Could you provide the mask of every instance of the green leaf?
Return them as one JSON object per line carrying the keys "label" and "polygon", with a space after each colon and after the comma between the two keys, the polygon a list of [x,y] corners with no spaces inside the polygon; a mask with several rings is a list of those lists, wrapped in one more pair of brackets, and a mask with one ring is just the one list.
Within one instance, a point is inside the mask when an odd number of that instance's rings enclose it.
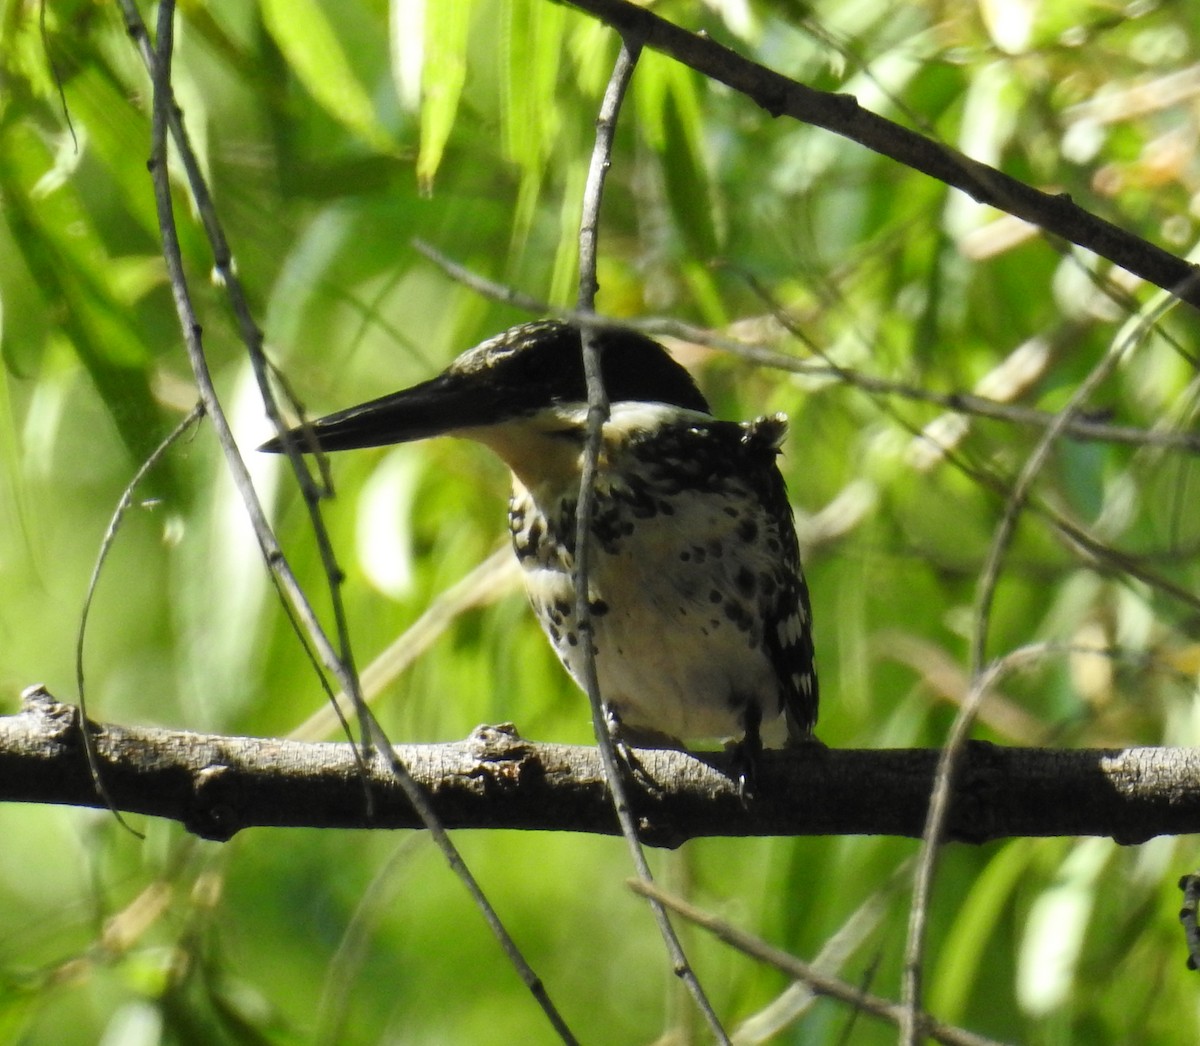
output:
{"label": "green leaf", "polygon": [[[58,327],[88,371],[134,463],[143,461],[155,448],[169,427],[150,387],[149,351],[140,331],[131,320],[131,301],[121,298],[120,291],[130,286],[128,276],[137,266],[110,264],[83,201],[76,196],[73,183],[64,183],[34,201],[26,185],[47,156],[25,126],[17,125],[5,138],[0,170],[0,192],[7,202],[7,221],[19,256],[47,304],[56,314]],[[160,471],[150,483],[175,488],[168,471]],[[11,364],[13,347],[5,343],[5,360]]]}
{"label": "green leaf", "polygon": [[718,252],[718,235],[714,217],[716,209],[705,160],[703,115],[697,94],[695,74],[654,54],[647,54],[639,64],[637,101],[639,117],[649,143],[659,153],[665,187],[675,226],[689,252],[703,263],[710,261]]}
{"label": "green leaf", "polygon": [[450,133],[454,125],[466,76],[466,50],[474,2],[431,3],[425,10],[425,54],[422,75],[422,101],[420,119],[420,146],[417,163],[418,180],[424,191],[429,191],[442,160]]}
{"label": "green leaf", "polygon": [[949,931],[939,950],[940,956],[930,983],[929,1008],[943,1020],[953,1023],[962,1019],[989,961],[989,946],[1003,936],[1000,928],[1011,909],[1014,893],[1020,886],[1036,853],[1036,843],[1028,840],[1016,840],[999,849],[990,859],[972,886],[965,900],[959,907]]}
{"label": "green leaf", "polygon": [[387,152],[395,149],[391,138],[378,122],[373,102],[354,72],[352,63],[320,5],[313,0],[261,0],[264,23],[297,77],[321,107],[341,124],[375,148]]}

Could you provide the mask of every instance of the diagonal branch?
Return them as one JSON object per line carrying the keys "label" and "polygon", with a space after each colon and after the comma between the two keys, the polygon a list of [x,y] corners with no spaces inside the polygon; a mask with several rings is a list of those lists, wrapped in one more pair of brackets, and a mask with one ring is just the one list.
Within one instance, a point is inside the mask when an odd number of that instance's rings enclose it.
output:
{"label": "diagonal branch", "polygon": [[1200,286],[1192,279],[1196,266],[1077,206],[1067,194],[1046,194],[954,149],[862,108],[853,96],[815,90],[752,61],[709,38],[688,31],[627,0],[568,0],[572,5],[695,70],[742,93],[774,117],[785,116],[832,131],[968,194],[979,203],[991,205],[1089,250],[1200,309]]}
{"label": "diagonal branch", "polygon": [[[821,970],[815,964],[804,961],[731,924],[680,899],[643,883],[631,881],[628,885],[636,893],[657,899],[684,918],[709,932],[715,937],[753,959],[776,968],[800,982],[810,986],[814,992],[836,999],[870,1015],[893,1024],[901,1024],[903,1017],[902,1007],[894,1002],[869,993]],[[1002,1046],[999,1042],[938,1021],[926,1013],[920,1013],[918,1022],[922,1035],[946,1046]]]}

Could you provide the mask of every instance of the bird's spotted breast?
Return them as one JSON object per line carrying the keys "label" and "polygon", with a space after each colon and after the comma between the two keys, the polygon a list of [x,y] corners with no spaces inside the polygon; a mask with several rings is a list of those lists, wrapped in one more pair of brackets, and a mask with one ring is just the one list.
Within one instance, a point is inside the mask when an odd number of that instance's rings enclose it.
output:
{"label": "bird's spotted breast", "polygon": [[[710,420],[658,426],[618,425],[605,431],[604,467],[598,476],[592,532],[595,543],[590,574],[594,641],[602,694],[630,729],[681,738],[732,736],[747,728],[750,717],[773,719],[786,711],[791,731],[801,737],[811,730],[816,704],[807,601],[786,494],[774,460],[785,425],[776,417],[744,425]],[[532,490],[516,484],[508,521],[531,603],[560,659],[577,680],[581,678],[578,631],[572,609],[576,490]]]}

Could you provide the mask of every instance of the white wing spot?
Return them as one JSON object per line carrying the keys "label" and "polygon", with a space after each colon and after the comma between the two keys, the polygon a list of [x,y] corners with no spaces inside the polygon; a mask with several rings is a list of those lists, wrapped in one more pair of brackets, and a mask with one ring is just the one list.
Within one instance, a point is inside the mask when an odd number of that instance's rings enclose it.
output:
{"label": "white wing spot", "polygon": [[778,634],[780,641],[785,647],[793,645],[799,640],[803,632],[803,619],[794,612],[778,624]]}

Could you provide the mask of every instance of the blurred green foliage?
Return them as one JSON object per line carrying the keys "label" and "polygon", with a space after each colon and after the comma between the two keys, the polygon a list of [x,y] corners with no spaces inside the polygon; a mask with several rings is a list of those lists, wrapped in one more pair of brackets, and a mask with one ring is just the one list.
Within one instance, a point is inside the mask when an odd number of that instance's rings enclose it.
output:
{"label": "blurred green foliage", "polygon": [[[344,406],[427,376],[465,347],[524,317],[449,279],[412,247],[418,237],[475,271],[561,306],[575,300],[575,227],[597,105],[616,49],[613,33],[564,5],[527,0],[443,4],[215,1],[180,5],[173,84],[270,351],[313,412]],[[766,115],[745,99],[649,52],[640,63],[620,128],[602,221],[600,309],[618,316],[666,316],[726,329],[793,355],[934,392],[972,391],[1053,412],[1114,348],[1125,357],[1088,406],[1096,418],[1164,433],[1195,429],[1197,323],[1181,308],[1134,337],[1155,290],[834,135]],[[153,822],[139,842],[103,813],[10,805],[0,816],[0,1043],[543,1042],[551,1032],[424,836],[255,830],[220,848]],[[64,0],[41,7],[6,0],[0,17],[0,711],[34,680],[74,699],[74,636],[88,576],[110,513],[134,469],[195,399],[160,255],[149,180],[149,87],[116,5]],[[840,91],[1183,254],[1193,251],[1200,219],[1200,27],[1182,2],[673,2],[656,10],[818,88]],[[825,700],[819,735],[833,746],[939,745],[963,691],[972,602],[1007,489],[1042,431],[1024,424],[950,416],[904,395],[868,394],[831,375],[794,376],[688,345],[678,346],[725,417],[785,409],[793,424],[783,463],[807,548]],[[948,851],[935,890],[926,990],[938,1016],[1000,1038],[1046,1044],[1199,1041],[1195,975],[1185,970],[1174,880],[1200,860],[1191,841],[1022,840]],[[86,648],[90,709],[100,719],[267,735],[289,732],[324,702],[273,595],[209,431],[174,448],[122,529],[99,588]],[[994,657],[1035,641],[1057,645],[1019,674],[1004,677],[976,732],[1004,744],[1196,744],[1197,614],[1061,539],[1044,515],[1026,513],[1004,567],[987,648]],[[587,1042],[641,1042],[693,1024],[645,907],[627,894],[624,845],[592,838],[479,831],[458,836],[467,858],[572,1025]],[[478,448],[448,442],[343,456],[333,463],[339,498],[327,505],[360,661],[365,663],[501,542],[506,474]],[[876,894],[882,913],[850,947],[843,976],[896,995],[907,895],[884,885],[917,845],[902,839],[703,840],[654,859],[668,886],[806,958]],[[512,588],[464,613],[382,697],[379,714],[398,740],[458,740],[478,723],[514,720],[528,737],[587,743],[589,716]],[[1189,590],[1198,591],[1196,480],[1182,450],[1060,440],[1034,498]],[[181,237],[212,367],[247,451],[269,433],[185,186],[174,171]],[[689,951],[730,1028],[784,989],[784,979],[691,932]],[[320,569],[298,496],[275,460],[252,462],[295,567],[322,607]],[[890,1043],[890,1031],[819,1002],[778,1041]]]}

